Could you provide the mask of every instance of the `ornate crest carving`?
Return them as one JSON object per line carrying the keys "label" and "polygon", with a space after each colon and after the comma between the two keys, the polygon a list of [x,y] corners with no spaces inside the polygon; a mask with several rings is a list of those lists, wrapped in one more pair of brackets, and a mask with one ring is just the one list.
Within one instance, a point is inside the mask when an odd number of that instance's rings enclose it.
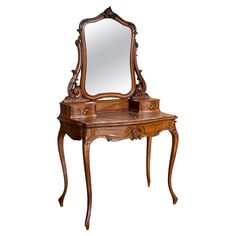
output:
{"label": "ornate crest carving", "polygon": [[118,15],[112,11],[111,7],[110,7],[106,9],[105,10],[103,13],[100,14],[102,15],[106,18],[113,18]]}
{"label": "ornate crest carving", "polygon": [[111,7],[110,7],[106,9],[105,10],[104,12],[99,15],[102,16],[105,18],[109,18],[116,19],[114,18],[120,19],[118,20],[122,23],[123,22],[124,24],[124,22],[130,27],[132,31],[135,35],[137,34],[136,27],[133,23],[124,21],[124,20],[111,9]]}

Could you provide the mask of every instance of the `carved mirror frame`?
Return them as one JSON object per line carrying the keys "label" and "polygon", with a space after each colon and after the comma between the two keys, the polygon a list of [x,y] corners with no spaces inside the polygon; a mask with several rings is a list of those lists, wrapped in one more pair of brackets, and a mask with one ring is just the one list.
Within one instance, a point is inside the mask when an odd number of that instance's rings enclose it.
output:
{"label": "carved mirror frame", "polygon": [[[136,99],[140,99],[149,97],[146,91],[146,84],[141,74],[142,71],[138,68],[137,60],[137,56],[136,54],[138,46],[136,39],[136,33],[137,35],[136,27],[133,23],[123,20],[119,15],[112,11],[111,6],[103,12],[97,16],[92,18],[87,18],[81,21],[78,30],[79,34],[78,38],[75,42],[78,52],[78,61],[75,70],[72,70],[73,75],[68,85],[68,95],[67,100],[74,101],[89,100],[93,101],[102,98],[106,98],[111,97],[127,99],[129,98]],[[87,93],[85,88],[86,84],[87,60],[87,56],[85,34],[85,26],[89,23],[94,23],[101,20],[105,19],[110,18],[131,29],[131,38],[130,61],[130,65],[131,79],[132,83],[131,90],[126,94],[110,92],[106,93],[100,93],[95,95],[91,95]],[[78,85],[78,79],[80,73],[80,82]],[[136,78],[140,82],[136,85]]]}

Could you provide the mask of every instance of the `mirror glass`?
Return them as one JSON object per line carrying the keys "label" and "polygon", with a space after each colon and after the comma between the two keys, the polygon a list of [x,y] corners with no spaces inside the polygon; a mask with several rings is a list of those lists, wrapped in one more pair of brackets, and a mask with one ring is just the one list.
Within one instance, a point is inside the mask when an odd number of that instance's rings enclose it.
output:
{"label": "mirror glass", "polygon": [[87,66],[85,87],[86,91],[89,95],[96,95],[102,93],[108,93],[110,92],[126,94],[131,90],[132,84],[130,68],[130,62],[131,40],[132,35],[131,33],[131,29],[111,19],[104,19],[95,23],[87,24],[85,28],[85,35],[87,55]]}

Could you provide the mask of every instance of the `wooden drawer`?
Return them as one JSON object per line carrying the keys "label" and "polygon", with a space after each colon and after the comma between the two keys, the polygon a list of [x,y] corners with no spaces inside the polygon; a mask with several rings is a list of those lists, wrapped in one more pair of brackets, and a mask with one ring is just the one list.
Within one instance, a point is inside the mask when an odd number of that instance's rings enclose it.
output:
{"label": "wooden drawer", "polygon": [[140,139],[144,137],[150,137],[158,135],[161,131],[170,129],[170,128],[174,126],[175,122],[175,120],[165,120],[163,121],[158,121],[150,123],[142,124],[138,124],[112,127],[108,127],[96,128],[92,129],[92,137],[103,137],[107,139],[109,141],[116,141],[128,138],[132,140],[136,139]]}
{"label": "wooden drawer", "polygon": [[161,100],[152,98],[148,98],[146,99],[134,100],[130,100],[129,103],[129,110],[137,112],[159,112],[159,101]]}
{"label": "wooden drawer", "polygon": [[96,106],[95,102],[79,102],[63,103],[63,102],[59,105],[61,106],[61,110],[60,117],[72,119],[75,118],[83,118],[96,116]]}

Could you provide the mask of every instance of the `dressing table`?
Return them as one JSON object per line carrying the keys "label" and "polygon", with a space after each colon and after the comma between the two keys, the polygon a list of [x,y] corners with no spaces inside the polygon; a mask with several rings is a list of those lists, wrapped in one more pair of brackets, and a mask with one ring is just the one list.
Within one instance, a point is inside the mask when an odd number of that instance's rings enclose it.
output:
{"label": "dressing table", "polygon": [[58,118],[60,122],[60,129],[58,135],[58,147],[64,178],[64,190],[59,200],[60,205],[63,206],[63,202],[67,191],[68,181],[66,165],[63,146],[63,142],[65,134],[74,140],[82,140],[83,156],[87,193],[87,212],[85,220],[86,229],[89,229],[92,203],[92,191],[90,167],[90,146],[93,141],[98,138],[104,138],[110,141],[118,141],[124,139],[136,140],[147,137],[146,164],[146,174],[148,186],[150,186],[150,164],[152,137],[156,136],[162,131],[167,130],[171,133],[172,139],[172,146],[171,150],[168,174],[168,184],[174,205],[178,200],[172,188],[171,178],[178,144],[178,135],[175,124],[177,116],[161,112],[159,108],[159,99],[151,98],[146,91],[146,83],[137,64],[137,57],[136,53],[138,46],[136,39],[137,30],[134,24],[123,19],[109,8],[95,17],[82,20],[78,28],[79,36],[75,42],[78,52],[78,62],[67,88],[68,95],[60,104],[60,114]]}

